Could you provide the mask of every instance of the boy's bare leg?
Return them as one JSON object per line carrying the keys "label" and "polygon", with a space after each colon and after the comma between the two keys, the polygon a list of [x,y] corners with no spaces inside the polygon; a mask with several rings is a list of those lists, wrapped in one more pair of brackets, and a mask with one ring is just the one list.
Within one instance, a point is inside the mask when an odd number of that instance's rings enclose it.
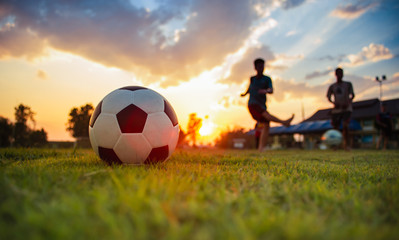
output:
{"label": "boy's bare leg", "polygon": [[382,137],[383,137],[381,133],[377,141],[376,148],[378,150],[379,150],[381,141],[382,141]]}
{"label": "boy's bare leg", "polygon": [[264,111],[262,114],[262,116],[266,118],[267,120],[275,122],[280,123],[287,127],[290,126],[291,122],[293,119],[294,118],[294,114],[292,114],[291,118],[290,118],[286,120],[282,120],[272,115],[267,111]]}
{"label": "boy's bare leg", "polygon": [[269,130],[270,127],[268,123],[265,123],[260,135],[259,142],[258,150],[262,152],[265,148],[267,144],[268,140]]}
{"label": "boy's bare leg", "polygon": [[343,124],[343,129],[342,133],[343,137],[343,149],[349,151],[350,151],[349,140],[349,128],[348,124],[343,123],[345,124]]}

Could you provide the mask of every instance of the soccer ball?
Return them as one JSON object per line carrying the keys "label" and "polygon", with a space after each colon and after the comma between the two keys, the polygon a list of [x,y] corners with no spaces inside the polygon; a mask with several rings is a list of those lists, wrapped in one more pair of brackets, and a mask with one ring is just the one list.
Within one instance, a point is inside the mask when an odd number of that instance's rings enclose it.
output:
{"label": "soccer ball", "polygon": [[179,126],[177,117],[170,103],[162,96],[158,93],[150,89],[136,86],[128,86],[113,91],[104,97],[96,107],[91,117],[89,125],[89,135],[91,144],[93,149],[100,158],[110,164],[151,164],[165,161],[169,158],[176,147],[179,135]]}
{"label": "soccer ball", "polygon": [[323,134],[321,139],[325,145],[330,146],[337,146],[341,144],[342,142],[342,135],[340,131],[334,129],[330,129]]}

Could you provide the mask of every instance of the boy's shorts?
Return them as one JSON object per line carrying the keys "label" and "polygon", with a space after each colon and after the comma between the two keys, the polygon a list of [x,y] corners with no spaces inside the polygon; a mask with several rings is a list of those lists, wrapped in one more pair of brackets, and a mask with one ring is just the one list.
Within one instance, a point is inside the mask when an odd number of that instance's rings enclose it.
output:
{"label": "boy's shorts", "polygon": [[256,104],[252,104],[248,106],[249,111],[253,118],[255,120],[262,123],[269,123],[269,121],[265,118],[263,117],[262,113],[267,111],[258,105]]}
{"label": "boy's shorts", "polygon": [[348,111],[340,113],[333,113],[332,115],[331,124],[334,128],[338,128],[340,125],[342,120],[343,125],[344,123],[349,125],[351,114],[353,112]]}

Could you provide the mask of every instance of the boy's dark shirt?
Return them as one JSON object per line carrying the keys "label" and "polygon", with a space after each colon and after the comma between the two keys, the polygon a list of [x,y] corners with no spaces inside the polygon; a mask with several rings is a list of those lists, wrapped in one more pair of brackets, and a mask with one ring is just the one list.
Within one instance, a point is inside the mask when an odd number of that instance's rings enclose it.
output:
{"label": "boy's dark shirt", "polygon": [[257,92],[261,89],[273,88],[272,87],[272,82],[270,77],[264,75],[259,79],[255,76],[251,77],[250,81],[250,85],[248,91],[250,96],[248,102],[248,106],[254,104],[259,105],[261,108],[266,110],[266,94],[260,94]]}

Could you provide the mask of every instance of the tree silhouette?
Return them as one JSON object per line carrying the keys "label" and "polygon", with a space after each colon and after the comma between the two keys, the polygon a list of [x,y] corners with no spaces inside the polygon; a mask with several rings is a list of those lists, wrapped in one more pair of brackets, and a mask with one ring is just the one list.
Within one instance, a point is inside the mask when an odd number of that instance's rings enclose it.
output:
{"label": "tree silhouette", "polygon": [[[13,144],[17,147],[41,147],[47,143],[47,134],[43,128],[40,130],[35,130],[35,125],[36,123],[34,117],[35,114],[29,106],[23,104],[19,104],[18,106],[14,108],[15,112],[14,117],[15,115],[15,122],[13,132],[13,136],[14,140]],[[29,119],[33,126],[31,127],[28,126]]]}
{"label": "tree silhouette", "polygon": [[29,145],[29,135],[31,131],[27,124],[28,120],[30,120],[35,126],[35,121],[34,117],[35,113],[32,111],[30,107],[22,104],[19,104],[18,106],[14,108],[15,112],[15,119],[14,134],[14,142],[15,146],[20,147],[28,147]]}
{"label": "tree silhouette", "polygon": [[30,120],[34,123],[35,123],[35,121],[34,117],[35,113],[33,112],[29,106],[26,106],[21,103],[21,104],[14,108],[15,110],[15,119],[18,124],[18,122],[22,123],[27,124],[27,121]]}
{"label": "tree silhouette", "polygon": [[43,128],[40,130],[35,130],[30,133],[29,136],[28,143],[29,141],[29,146],[34,147],[40,147],[48,143],[47,138],[47,133]]}
{"label": "tree silhouette", "polygon": [[6,118],[4,118],[0,116],[0,147],[9,147],[11,144],[12,135],[13,131],[13,124]]}
{"label": "tree silhouette", "polygon": [[181,146],[186,144],[187,143],[186,138],[187,134],[181,129],[181,126],[179,126],[179,137],[178,141],[177,146]]}
{"label": "tree silhouette", "polygon": [[72,136],[76,138],[81,138],[90,136],[88,131],[90,118],[94,109],[95,108],[91,105],[93,104],[87,104],[82,106],[79,109],[75,107],[70,110],[67,126],[67,131],[71,132]]}
{"label": "tree silhouette", "polygon": [[192,113],[189,115],[189,119],[187,127],[187,135],[195,148],[196,144],[197,136],[199,135],[199,131],[202,126],[202,119],[198,117],[196,113]]}

